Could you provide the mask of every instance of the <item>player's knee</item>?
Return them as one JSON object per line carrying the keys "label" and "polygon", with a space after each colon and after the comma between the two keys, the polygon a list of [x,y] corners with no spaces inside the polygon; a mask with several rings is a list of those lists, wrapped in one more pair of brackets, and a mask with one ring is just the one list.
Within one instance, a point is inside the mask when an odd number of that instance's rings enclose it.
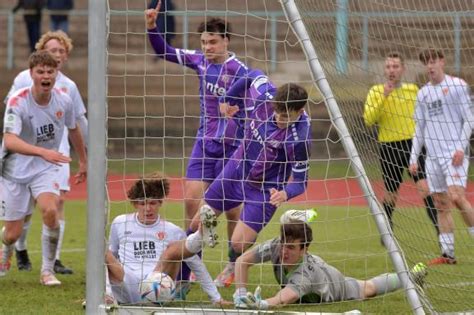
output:
{"label": "player's knee", "polygon": [[240,240],[234,240],[234,237],[231,241],[231,247],[234,252],[238,254],[242,254],[249,246],[244,241]]}
{"label": "player's knee", "polygon": [[44,224],[51,228],[56,228],[57,226],[58,216],[58,212],[57,207],[53,206],[49,206],[42,209],[43,216],[43,220]]}
{"label": "player's knee", "polygon": [[18,228],[13,228],[5,229],[3,232],[3,238],[2,240],[5,245],[10,245],[15,243],[20,237],[22,232],[22,228],[20,227]]}

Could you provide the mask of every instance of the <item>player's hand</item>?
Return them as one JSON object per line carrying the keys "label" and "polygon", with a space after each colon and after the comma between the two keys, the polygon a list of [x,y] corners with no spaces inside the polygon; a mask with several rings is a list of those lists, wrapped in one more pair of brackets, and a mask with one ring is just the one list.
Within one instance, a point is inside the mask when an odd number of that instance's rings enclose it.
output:
{"label": "player's hand", "polygon": [[271,188],[270,191],[270,204],[276,207],[279,207],[282,203],[287,201],[288,197],[286,191],[283,190],[279,191],[274,188]]}
{"label": "player's hand", "polygon": [[412,164],[410,164],[409,167],[409,171],[412,175],[416,175],[416,174],[418,171],[418,164],[416,163]]}
{"label": "player's hand", "polygon": [[87,164],[82,162],[80,162],[79,165],[79,169],[75,176],[75,184],[79,184],[85,181],[87,177]]}
{"label": "player's hand", "polygon": [[384,96],[386,97],[394,90],[395,86],[395,84],[391,81],[389,81],[384,84]]}
{"label": "player's hand", "polygon": [[220,113],[227,118],[231,118],[240,110],[238,106],[236,105],[233,106],[228,103],[220,103],[219,105]]}
{"label": "player's hand", "polygon": [[452,165],[456,167],[461,166],[463,162],[464,156],[464,151],[460,150],[456,150],[453,155],[452,161]]}
{"label": "player's hand", "polygon": [[159,0],[155,8],[148,9],[144,11],[146,24],[147,29],[153,29],[157,27],[156,22],[158,16],[159,10],[161,6],[161,0]]}
{"label": "player's hand", "polygon": [[63,163],[67,163],[71,162],[71,158],[67,156],[66,156],[59,152],[54,150],[45,149],[42,153],[41,156],[43,159],[51,163],[59,166]]}
{"label": "player's hand", "polygon": [[242,296],[238,298],[240,303],[238,308],[255,309],[259,309],[261,310],[268,309],[268,303],[264,300],[262,300],[261,294],[261,290],[260,286],[258,286],[255,291],[254,293],[249,292],[248,291],[246,296]]}

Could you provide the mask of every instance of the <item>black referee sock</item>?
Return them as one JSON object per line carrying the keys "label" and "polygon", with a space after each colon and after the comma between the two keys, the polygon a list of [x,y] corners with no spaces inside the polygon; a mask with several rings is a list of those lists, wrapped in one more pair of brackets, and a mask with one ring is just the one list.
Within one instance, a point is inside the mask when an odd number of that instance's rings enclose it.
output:
{"label": "black referee sock", "polygon": [[424,205],[425,203],[427,213],[434,226],[436,230],[438,235],[439,235],[439,231],[437,215],[437,210],[434,204],[434,201],[431,195],[428,195],[424,200]]}
{"label": "black referee sock", "polygon": [[391,228],[393,228],[392,215],[395,209],[393,204],[388,203],[384,202],[383,205],[384,210],[388,218],[389,223]]}

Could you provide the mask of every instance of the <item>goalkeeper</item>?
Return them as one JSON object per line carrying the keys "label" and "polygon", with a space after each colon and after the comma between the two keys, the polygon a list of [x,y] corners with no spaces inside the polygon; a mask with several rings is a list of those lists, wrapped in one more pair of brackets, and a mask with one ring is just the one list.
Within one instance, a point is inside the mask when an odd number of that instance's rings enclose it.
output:
{"label": "goalkeeper", "polygon": [[[360,300],[388,293],[402,288],[402,283],[396,273],[388,273],[377,276],[369,280],[360,280],[344,276],[340,271],[325,262],[322,258],[307,252],[313,238],[311,228],[306,222],[309,215],[299,215],[301,211],[291,210],[283,215],[281,219],[281,236],[265,242],[246,252],[237,259],[235,271],[236,292],[234,294],[234,301],[236,308],[265,309],[272,307],[296,303],[315,303],[351,300]],[[260,296],[259,287],[254,294],[246,291],[249,267],[262,262],[271,261],[276,279],[282,289],[272,297],[263,300]],[[422,286],[426,271],[426,266],[420,263],[413,268],[411,275],[415,282]]]}

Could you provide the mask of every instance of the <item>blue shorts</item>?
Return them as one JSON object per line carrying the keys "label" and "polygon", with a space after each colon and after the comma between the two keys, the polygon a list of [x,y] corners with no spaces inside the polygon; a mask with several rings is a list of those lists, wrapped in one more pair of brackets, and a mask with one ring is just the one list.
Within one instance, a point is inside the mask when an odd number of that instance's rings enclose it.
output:
{"label": "blue shorts", "polygon": [[262,189],[243,180],[242,164],[235,160],[231,159],[225,166],[223,171],[214,181],[209,187],[205,194],[205,202],[218,211],[227,211],[237,207],[243,203],[243,208],[240,215],[240,219],[248,226],[258,233],[266,226],[273,216],[277,208],[269,203],[270,197],[269,189],[263,189],[263,184],[261,185]]}
{"label": "blue shorts", "polygon": [[221,173],[228,158],[232,155],[236,148],[213,140],[205,140],[199,137],[195,143],[187,166],[186,177],[189,180],[194,180],[207,182],[211,183]]}

